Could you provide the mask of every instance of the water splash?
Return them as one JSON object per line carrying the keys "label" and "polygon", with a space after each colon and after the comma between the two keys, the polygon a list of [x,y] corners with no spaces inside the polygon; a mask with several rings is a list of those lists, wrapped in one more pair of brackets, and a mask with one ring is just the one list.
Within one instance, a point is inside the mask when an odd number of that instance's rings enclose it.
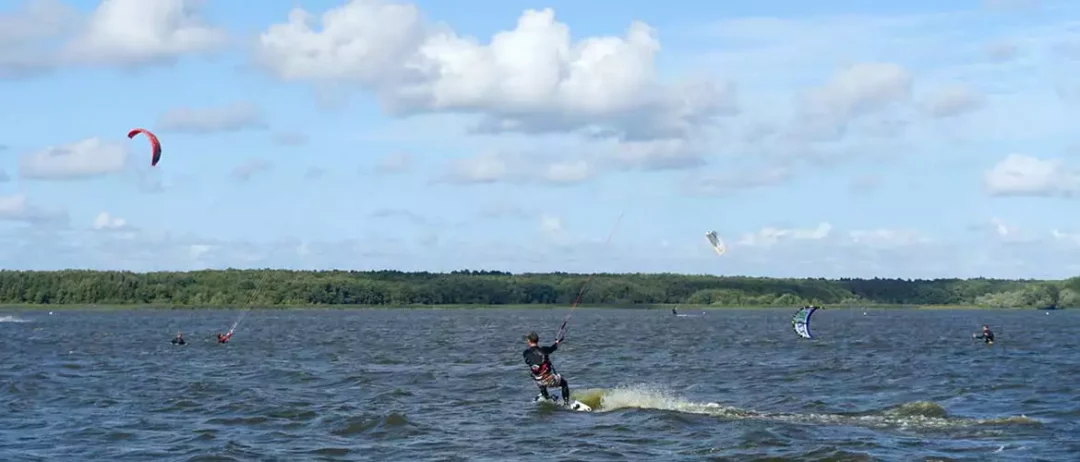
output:
{"label": "water splash", "polygon": [[239,315],[237,319],[231,327],[228,332],[229,336],[233,334],[240,323],[247,315],[251,309],[246,309]]}
{"label": "water splash", "polygon": [[0,316],[0,323],[26,323],[30,321],[23,319],[16,316],[6,315],[8,316]]}
{"label": "water splash", "polygon": [[906,403],[878,410],[858,414],[788,413],[770,413],[743,409],[714,402],[694,402],[654,386],[635,385],[606,389],[588,389],[573,394],[574,398],[593,407],[595,412],[609,412],[628,409],[645,409],[707,415],[725,419],[750,419],[833,425],[851,425],[869,427],[886,427],[908,429],[936,429],[986,425],[1040,425],[1038,421],[1022,416],[1014,416],[990,419],[974,419],[949,416],[946,410],[937,403],[922,401]]}

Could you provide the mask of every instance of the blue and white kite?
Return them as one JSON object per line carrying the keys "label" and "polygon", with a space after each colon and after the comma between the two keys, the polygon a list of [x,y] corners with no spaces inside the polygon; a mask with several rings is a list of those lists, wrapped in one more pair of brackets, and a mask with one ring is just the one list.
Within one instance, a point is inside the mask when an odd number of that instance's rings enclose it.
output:
{"label": "blue and white kite", "polygon": [[813,313],[817,311],[820,307],[812,306],[807,306],[799,309],[792,319],[793,330],[801,337],[809,339],[812,338],[810,330],[810,319]]}

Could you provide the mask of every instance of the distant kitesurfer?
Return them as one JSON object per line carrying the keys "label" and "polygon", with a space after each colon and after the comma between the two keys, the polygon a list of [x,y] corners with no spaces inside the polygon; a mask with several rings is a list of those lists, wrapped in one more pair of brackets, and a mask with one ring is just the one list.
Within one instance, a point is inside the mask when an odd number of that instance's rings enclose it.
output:
{"label": "distant kitesurfer", "polygon": [[540,390],[540,394],[546,401],[551,399],[547,391],[548,387],[560,387],[564,406],[568,406],[570,394],[568,383],[555,370],[548,356],[555,351],[561,342],[558,338],[550,347],[538,346],[539,338],[536,332],[529,332],[525,338],[528,347],[523,353],[524,360],[529,367],[533,379]]}
{"label": "distant kitesurfer", "polygon": [[224,344],[228,342],[231,337],[232,333],[231,332],[227,334],[218,333],[217,336],[217,342],[221,344]]}
{"label": "distant kitesurfer", "polygon": [[986,344],[993,344],[994,340],[994,334],[987,325],[982,325],[982,334],[972,334],[973,338],[978,339],[983,339]]}
{"label": "distant kitesurfer", "polygon": [[172,339],[171,343],[177,345],[182,345],[186,344],[186,342],[183,337],[181,332],[178,332],[177,336],[173,339]]}
{"label": "distant kitesurfer", "polygon": [[677,316],[677,312],[675,308],[672,308],[672,314],[676,316]]}

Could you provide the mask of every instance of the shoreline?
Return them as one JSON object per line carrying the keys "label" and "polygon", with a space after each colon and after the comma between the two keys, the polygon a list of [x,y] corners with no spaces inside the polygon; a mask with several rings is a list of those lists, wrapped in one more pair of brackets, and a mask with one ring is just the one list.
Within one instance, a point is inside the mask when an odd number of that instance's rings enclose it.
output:
{"label": "shoreline", "polygon": [[[165,311],[182,310],[195,311],[204,310],[208,311],[269,310],[474,310],[482,309],[523,310],[551,310],[570,309],[570,305],[554,304],[515,304],[493,305],[469,304],[421,305],[364,305],[342,304],[280,305],[196,305],[174,304],[0,304],[0,311]],[[617,304],[593,304],[591,305],[579,305],[578,309],[635,310],[650,310],[669,311],[674,308],[680,312],[734,310],[796,310],[802,306],[746,306],[667,304],[633,305]],[[889,304],[867,304],[865,305],[825,305],[822,309],[829,310],[952,310],[1045,311],[1037,308],[976,306],[972,305],[911,305]],[[1058,307],[1057,312],[1065,309]]]}

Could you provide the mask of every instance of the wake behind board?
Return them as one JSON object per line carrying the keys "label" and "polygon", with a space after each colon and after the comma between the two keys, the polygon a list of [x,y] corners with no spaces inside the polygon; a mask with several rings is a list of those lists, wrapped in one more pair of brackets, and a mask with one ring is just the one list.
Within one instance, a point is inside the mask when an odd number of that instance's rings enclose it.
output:
{"label": "wake behind board", "polygon": [[533,402],[540,403],[546,402],[568,410],[580,412],[591,412],[593,409],[588,405],[577,400],[571,399],[568,405],[564,406],[561,402],[561,398],[549,397],[551,398],[545,399],[542,395],[538,395]]}

